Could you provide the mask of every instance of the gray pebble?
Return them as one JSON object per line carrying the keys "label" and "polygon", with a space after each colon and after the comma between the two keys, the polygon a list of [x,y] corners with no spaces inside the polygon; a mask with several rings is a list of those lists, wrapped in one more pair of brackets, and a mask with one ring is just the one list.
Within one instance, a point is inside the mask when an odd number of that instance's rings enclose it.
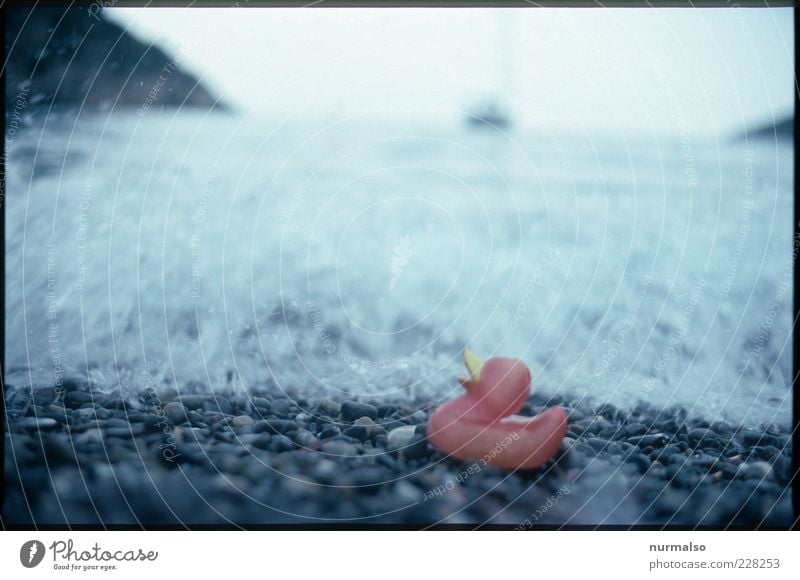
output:
{"label": "gray pebble", "polygon": [[127,418],[130,423],[143,423],[147,422],[150,415],[146,413],[136,412],[132,412],[128,414]]}
{"label": "gray pebble", "polygon": [[608,445],[608,441],[597,437],[592,437],[586,441],[595,449],[599,451],[603,450]]}
{"label": "gray pebble", "polygon": [[38,418],[33,417],[29,418],[25,418],[19,423],[23,428],[31,430],[47,431],[51,431],[57,428],[60,424],[55,419],[49,418]]}
{"label": "gray pebble", "polygon": [[597,434],[597,436],[604,439],[610,439],[626,435],[625,434],[625,431],[622,429],[615,426],[611,426],[601,430]]}
{"label": "gray pebble", "polygon": [[377,408],[367,403],[361,403],[353,401],[345,401],[341,406],[341,415],[344,420],[350,421],[354,421],[359,418],[365,416],[373,420],[377,418]]}
{"label": "gray pebble", "polygon": [[336,461],[322,458],[318,460],[310,473],[311,476],[318,481],[324,484],[332,484],[341,471],[340,466]]}
{"label": "gray pebble", "polygon": [[202,405],[202,410],[226,414],[233,414],[234,410],[233,406],[227,397],[219,396],[215,396],[204,401]]}
{"label": "gray pebble", "polygon": [[104,430],[104,435],[109,438],[129,439],[144,432],[144,429],[142,425],[138,424],[133,424],[126,428],[113,428]]}
{"label": "gray pebble", "polygon": [[690,443],[694,445],[700,442],[705,438],[709,437],[713,437],[714,433],[706,428],[694,428],[688,431],[687,437]]}
{"label": "gray pebble", "polygon": [[347,428],[343,431],[343,434],[361,441],[364,441],[368,440],[368,436],[367,427],[359,425],[355,425]]}
{"label": "gray pebble", "polygon": [[250,416],[244,415],[240,415],[231,420],[231,425],[235,428],[241,428],[247,426],[253,425],[253,420]]}
{"label": "gray pebble", "polygon": [[626,426],[624,430],[626,435],[629,437],[643,435],[647,432],[647,427],[641,423],[631,423]]}
{"label": "gray pebble", "polygon": [[380,485],[386,481],[387,475],[383,468],[379,467],[374,467],[367,466],[357,468],[347,473],[345,481],[350,485],[362,487],[362,491],[370,491],[377,492]]}
{"label": "gray pebble", "polygon": [[190,410],[187,414],[187,419],[188,417],[189,422],[193,424],[204,423],[205,417],[200,413],[194,410]]}
{"label": "gray pebble", "polygon": [[370,434],[370,438],[374,440],[375,439],[381,436],[385,438],[387,437],[387,431],[381,426],[376,426],[371,429]]}
{"label": "gray pebble", "polygon": [[760,459],[772,459],[780,455],[781,455],[781,451],[777,448],[771,445],[767,445],[765,446],[757,447],[753,450],[756,457]]}
{"label": "gray pebble", "polygon": [[640,447],[663,447],[668,442],[669,438],[663,433],[659,433],[657,434],[645,435],[627,438],[627,441],[632,444],[637,445]]}
{"label": "gray pebble", "polygon": [[356,446],[346,442],[334,440],[335,441],[329,441],[323,444],[320,449],[324,453],[336,456],[354,456],[358,455],[358,450]]}
{"label": "gray pebble", "polygon": [[429,457],[432,452],[432,450],[424,436],[415,433],[414,437],[408,446],[403,449],[404,456],[409,459],[421,459]]}
{"label": "gray pebble", "polygon": [[321,399],[317,405],[317,409],[320,410],[326,414],[332,416],[338,416],[341,411],[341,405],[338,403],[329,399]]}
{"label": "gray pebble", "polygon": [[388,444],[390,448],[399,448],[407,446],[415,436],[415,426],[402,426],[389,431],[388,436]]}
{"label": "gray pebble", "polygon": [[294,441],[299,445],[303,447],[308,447],[317,444],[319,440],[314,434],[309,431],[305,429],[300,429],[295,436]]}
{"label": "gray pebble", "polygon": [[56,398],[56,392],[54,388],[46,387],[48,388],[38,388],[33,391],[33,399],[34,403],[38,405],[45,406],[52,404]]}
{"label": "gray pebble", "polygon": [[284,399],[276,399],[271,403],[270,408],[270,412],[275,415],[281,418],[284,418],[288,416],[290,411],[290,404],[288,400]]}
{"label": "gray pebble", "polygon": [[272,400],[262,397],[253,397],[250,399],[251,407],[268,412]]}
{"label": "gray pebble", "polygon": [[252,437],[252,439],[249,439],[248,443],[254,447],[260,449],[265,450],[269,449],[272,436],[266,433],[260,433],[258,434],[250,434],[242,436],[242,440],[245,437]]}
{"label": "gray pebble", "polygon": [[410,418],[414,423],[419,424],[423,424],[427,422],[428,417],[425,412],[420,410],[413,413]]}
{"label": "gray pebble", "polygon": [[651,463],[647,456],[640,453],[634,453],[629,456],[629,461],[635,465],[639,471],[639,472],[643,474],[647,472],[650,467]]}
{"label": "gray pebble", "polygon": [[123,419],[115,418],[111,418],[102,422],[102,426],[107,429],[110,428],[122,428],[127,429],[132,422]]}
{"label": "gray pebble", "polygon": [[753,446],[763,444],[763,439],[765,435],[763,432],[746,431],[740,434],[744,443],[749,446]]}
{"label": "gray pebble", "polygon": [[95,398],[92,393],[81,391],[74,391],[66,394],[64,398],[65,405],[73,407],[77,407],[86,403],[91,403]]}
{"label": "gray pebble", "polygon": [[335,437],[341,434],[341,430],[336,425],[330,424],[325,424],[319,432],[319,436],[324,439]]}
{"label": "gray pebble", "polygon": [[182,395],[179,400],[187,409],[194,410],[198,410],[203,408],[205,402],[209,400],[209,397],[205,395],[190,395]]}
{"label": "gray pebble", "polygon": [[284,435],[278,435],[273,437],[270,447],[274,452],[280,453],[290,451],[295,449],[296,447],[295,443],[290,439]]}
{"label": "gray pebble", "polygon": [[184,422],[187,420],[186,409],[182,403],[178,402],[171,402],[165,405],[163,409],[165,417],[170,420],[174,424],[179,424]]}
{"label": "gray pebble", "polygon": [[266,432],[274,434],[286,434],[298,429],[293,421],[280,419],[269,419],[267,420],[260,420],[254,423],[252,426],[254,433]]}

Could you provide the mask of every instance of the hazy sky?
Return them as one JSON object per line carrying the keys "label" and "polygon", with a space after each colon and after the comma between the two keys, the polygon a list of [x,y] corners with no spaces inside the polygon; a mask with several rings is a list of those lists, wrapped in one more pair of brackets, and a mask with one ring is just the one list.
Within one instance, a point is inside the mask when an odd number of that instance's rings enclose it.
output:
{"label": "hazy sky", "polygon": [[158,42],[177,55],[186,67],[201,76],[227,100],[257,114],[286,117],[319,115],[328,118],[367,111],[381,116],[459,122],[464,110],[486,94],[502,93],[522,125],[550,127],[703,134],[735,132],[746,122],[762,122],[793,111],[794,70],[792,9],[313,9],[113,8],[107,13],[144,39]]}

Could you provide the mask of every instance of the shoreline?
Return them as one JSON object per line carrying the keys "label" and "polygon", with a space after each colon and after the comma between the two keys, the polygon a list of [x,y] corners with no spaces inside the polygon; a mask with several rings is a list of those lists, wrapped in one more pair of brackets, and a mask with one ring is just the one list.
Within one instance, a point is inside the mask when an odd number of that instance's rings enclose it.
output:
{"label": "shoreline", "polygon": [[302,524],[503,525],[516,529],[568,525],[641,525],[786,526],[791,525],[791,435],[781,428],[743,429],[727,422],[690,418],[682,408],[656,409],[640,402],[627,413],[610,405],[570,404],[533,395],[522,412],[528,416],[559,403],[569,412],[569,429],[559,455],[537,470],[507,472],[480,461],[458,461],[443,456],[426,441],[425,425],[432,409],[397,401],[288,398],[257,389],[250,393],[163,395],[156,406],[146,393],[129,400],[83,390],[69,382],[62,398],[49,388],[33,394],[7,385],[6,488],[4,519],[7,524],[236,525]]}

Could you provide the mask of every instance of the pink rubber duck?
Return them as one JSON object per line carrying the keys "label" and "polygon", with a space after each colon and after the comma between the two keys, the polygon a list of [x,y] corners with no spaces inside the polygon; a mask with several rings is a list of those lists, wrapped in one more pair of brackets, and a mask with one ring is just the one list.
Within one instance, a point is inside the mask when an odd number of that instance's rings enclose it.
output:
{"label": "pink rubber duck", "polygon": [[552,407],[532,418],[514,415],[525,403],[529,395],[531,376],[527,367],[519,360],[501,357],[491,358],[485,363],[468,350],[464,351],[464,361],[471,376],[459,380],[467,391],[464,395],[441,406],[429,418],[427,429],[429,441],[444,454],[463,460],[482,460],[498,467],[510,469],[528,469],[540,466],[557,453],[566,432],[567,416],[562,407]]}

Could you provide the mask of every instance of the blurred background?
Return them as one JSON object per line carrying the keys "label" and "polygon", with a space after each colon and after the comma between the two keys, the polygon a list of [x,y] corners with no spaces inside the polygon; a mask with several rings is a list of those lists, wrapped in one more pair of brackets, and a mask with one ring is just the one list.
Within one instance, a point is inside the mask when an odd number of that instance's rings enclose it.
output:
{"label": "blurred background", "polygon": [[495,99],[519,127],[601,131],[622,134],[678,134],[687,129],[693,136],[730,135],[793,114],[793,26],[791,9],[601,9],[409,9],[279,10],[260,10],[108,9],[107,16],[147,41],[161,45],[218,92],[226,102],[268,117],[298,116],[323,120],[356,114],[388,119],[419,120],[438,124],[457,123],[484,99]]}
{"label": "blurred background", "polygon": [[37,387],[79,376],[99,389],[135,392],[152,379],[159,388],[205,391],[265,385],[286,393],[393,396],[435,405],[456,393],[461,349],[520,357],[532,367],[538,392],[629,405],[641,399],[718,420],[790,423],[793,170],[794,35],[791,9],[171,9],[78,9],[8,9],[6,115],[6,380]]}

